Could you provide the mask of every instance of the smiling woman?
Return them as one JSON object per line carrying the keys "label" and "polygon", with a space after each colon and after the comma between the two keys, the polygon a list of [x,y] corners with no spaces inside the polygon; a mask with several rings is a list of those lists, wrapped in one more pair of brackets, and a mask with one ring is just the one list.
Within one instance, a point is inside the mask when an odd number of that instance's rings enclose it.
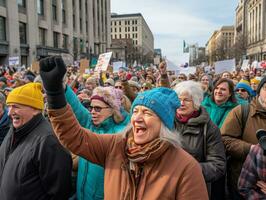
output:
{"label": "smiling woman", "polygon": [[[201,170],[197,162],[188,154],[180,148],[174,145],[166,139],[162,139],[164,134],[159,133],[158,129],[164,125],[171,132],[174,128],[174,123],[175,113],[180,104],[177,95],[173,90],[166,88],[156,88],[142,93],[137,96],[132,105],[132,110],[134,113],[131,119],[131,126],[122,134],[111,135],[105,134],[94,134],[92,131],[82,128],[76,120],[71,108],[66,103],[65,96],[61,94],[65,91],[59,88],[56,95],[49,95],[55,88],[49,84],[51,80],[56,80],[55,77],[63,77],[66,71],[57,69],[64,69],[65,67],[60,58],[52,57],[41,61],[40,66],[40,73],[44,82],[44,86],[48,96],[49,113],[49,117],[58,138],[62,144],[72,152],[94,163],[104,167],[104,199],[153,199],[203,200],[208,199],[206,188]],[[55,84],[61,85],[61,80]]]}

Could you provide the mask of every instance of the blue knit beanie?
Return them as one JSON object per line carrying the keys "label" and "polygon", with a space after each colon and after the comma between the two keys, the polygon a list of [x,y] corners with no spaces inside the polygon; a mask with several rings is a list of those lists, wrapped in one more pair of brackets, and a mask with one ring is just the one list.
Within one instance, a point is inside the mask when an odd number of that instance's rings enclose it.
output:
{"label": "blue knit beanie", "polygon": [[242,82],[240,82],[236,85],[235,90],[236,90],[240,88],[242,88],[246,90],[249,94],[251,97],[253,94],[252,88],[247,84]]}
{"label": "blue knit beanie", "polygon": [[168,127],[170,130],[174,128],[174,121],[176,110],[176,109],[180,107],[180,102],[177,95],[172,89],[161,87],[157,88],[155,88],[151,90],[148,90],[142,93],[139,93],[135,100],[134,100],[132,104],[131,111],[132,112],[135,106],[140,105],[144,106],[152,110],[159,117],[166,127]]}

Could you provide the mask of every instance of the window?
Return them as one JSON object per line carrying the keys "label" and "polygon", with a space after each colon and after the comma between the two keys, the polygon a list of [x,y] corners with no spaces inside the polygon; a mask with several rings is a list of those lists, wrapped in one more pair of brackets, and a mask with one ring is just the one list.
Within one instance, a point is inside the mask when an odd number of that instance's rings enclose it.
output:
{"label": "window", "polygon": [[40,45],[45,46],[46,46],[46,30],[43,28],[39,28],[39,37]]}
{"label": "window", "polygon": [[57,21],[57,4],[56,0],[53,0],[52,3],[52,8],[53,20],[56,21]]}
{"label": "window", "polygon": [[121,32],[121,27],[119,27],[119,32]]}
{"label": "window", "polygon": [[66,24],[66,0],[62,0],[62,23],[65,24]]}
{"label": "window", "polygon": [[116,28],[115,27],[115,32],[117,32]]}
{"label": "window", "polygon": [[18,9],[20,13],[26,13],[26,0],[17,0]]}
{"label": "window", "polygon": [[66,49],[68,48],[68,35],[64,34],[63,35],[63,48]]}
{"label": "window", "polygon": [[134,27],[132,27],[132,31],[134,32]]}
{"label": "window", "polygon": [[128,27],[128,32],[130,32],[130,27]]}
{"label": "window", "polygon": [[0,0],[0,6],[6,7],[6,0]]}
{"label": "window", "polygon": [[0,17],[0,41],[6,41],[6,25],[5,18],[4,17]]}
{"label": "window", "polygon": [[73,16],[73,29],[76,30],[76,18],[74,13]]}
{"label": "window", "polygon": [[120,33],[119,36],[120,40],[122,37]]}
{"label": "window", "polygon": [[137,20],[135,20],[135,24],[137,25]]}
{"label": "window", "polygon": [[137,27],[135,27],[135,31],[137,31]]}
{"label": "window", "polygon": [[25,8],[26,8],[26,0],[17,0],[18,7],[19,6]]}
{"label": "window", "polygon": [[26,24],[21,22],[19,22],[19,27],[20,41],[21,44],[27,44],[27,40],[26,29]]}
{"label": "window", "polygon": [[44,13],[44,0],[38,0],[37,3],[37,11],[38,15],[42,15],[43,17]]}
{"label": "window", "polygon": [[73,46],[74,48],[73,47],[74,52],[78,52],[78,42],[76,37],[74,37],[73,40]]}
{"label": "window", "polygon": [[121,25],[121,21],[119,21],[119,25]]}
{"label": "window", "polygon": [[127,25],[127,21],[125,21],[125,25]]}
{"label": "window", "polygon": [[53,32],[53,38],[54,46],[55,48],[59,48],[59,33],[57,32]]}
{"label": "window", "polygon": [[127,27],[125,27],[125,32],[127,32]]}
{"label": "window", "polygon": [[116,25],[116,20],[114,23],[115,27]]}

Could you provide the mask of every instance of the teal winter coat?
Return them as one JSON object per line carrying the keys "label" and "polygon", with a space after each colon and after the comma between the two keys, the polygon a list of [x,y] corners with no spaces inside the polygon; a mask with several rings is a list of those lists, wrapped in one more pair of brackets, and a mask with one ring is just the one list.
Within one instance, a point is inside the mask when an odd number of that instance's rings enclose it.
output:
{"label": "teal winter coat", "polygon": [[223,124],[224,121],[228,114],[232,109],[238,105],[238,103],[234,103],[230,101],[225,102],[224,104],[218,105],[211,99],[211,96],[207,97],[206,97],[202,103],[202,106],[205,107],[205,108],[209,114],[211,119],[214,123],[215,124],[216,124],[220,129]]}
{"label": "teal winter coat", "polygon": [[[92,163],[81,157],[79,157],[78,169],[77,182],[77,200],[93,200],[104,199],[104,169],[100,166]],[[92,131],[92,132],[100,134],[113,134],[118,133],[123,131],[128,124],[130,120],[130,116],[126,111],[122,111],[123,117],[124,115],[124,120],[118,124],[114,121],[112,117],[109,117],[98,126],[94,126],[91,120],[91,115],[89,111],[81,104],[76,95],[68,85],[65,94],[67,101],[71,106],[73,111],[74,111],[75,115],[81,126]]]}

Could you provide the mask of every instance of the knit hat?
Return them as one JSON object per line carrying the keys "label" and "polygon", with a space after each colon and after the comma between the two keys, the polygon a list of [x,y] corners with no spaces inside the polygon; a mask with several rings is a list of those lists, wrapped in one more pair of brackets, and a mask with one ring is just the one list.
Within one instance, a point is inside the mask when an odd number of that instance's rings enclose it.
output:
{"label": "knit hat", "polygon": [[252,89],[248,84],[241,82],[240,82],[236,85],[235,90],[236,90],[240,88],[242,88],[246,90],[249,94],[249,95],[253,95],[253,93]]}
{"label": "knit hat", "polygon": [[263,78],[260,82],[257,89],[257,93],[259,96],[260,92],[260,91],[266,81],[266,76],[264,77]]}
{"label": "knit hat", "polygon": [[155,88],[151,90],[148,90],[142,93],[138,94],[138,95],[132,104],[131,111],[132,112],[135,106],[140,105],[144,106],[152,110],[159,117],[166,127],[168,127],[170,130],[174,128],[174,121],[176,110],[176,109],[180,107],[180,102],[178,98],[176,93],[172,90],[168,88],[160,87],[159,88]]}
{"label": "knit hat", "polygon": [[11,91],[8,96],[6,101],[7,105],[14,103],[29,106],[38,109],[43,110],[44,108],[44,103],[42,91],[42,87],[40,83],[29,83],[22,86],[16,88]]}
{"label": "knit hat", "polygon": [[260,82],[261,81],[255,78],[253,79],[252,80],[251,78],[250,83],[256,84],[259,84]]}
{"label": "knit hat", "polygon": [[108,83],[109,85],[114,86],[114,80],[110,78],[108,79],[103,83]]}
{"label": "knit hat", "polygon": [[137,82],[130,80],[128,82],[129,86],[134,87],[138,88],[136,89],[141,89],[141,87],[138,82]]}
{"label": "knit hat", "polygon": [[101,101],[105,103],[115,110],[120,111],[121,105],[121,100],[123,96],[123,92],[120,90],[113,87],[96,87],[93,91],[93,93],[91,97],[91,100],[96,99]]}

